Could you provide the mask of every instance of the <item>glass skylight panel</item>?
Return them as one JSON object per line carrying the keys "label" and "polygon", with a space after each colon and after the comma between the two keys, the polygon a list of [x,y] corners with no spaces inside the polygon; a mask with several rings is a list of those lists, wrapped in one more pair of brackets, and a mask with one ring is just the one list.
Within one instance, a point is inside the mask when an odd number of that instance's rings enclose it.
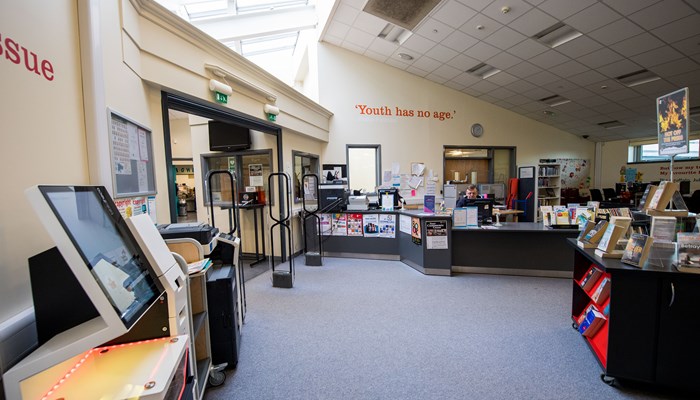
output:
{"label": "glass skylight panel", "polygon": [[302,5],[306,5],[309,0],[236,0],[236,7],[238,14],[263,11]]}
{"label": "glass skylight panel", "polygon": [[228,0],[199,0],[197,1],[183,1],[183,5],[190,16],[191,17],[203,14],[210,14],[218,12],[226,12],[228,8]]}
{"label": "glass skylight panel", "polygon": [[257,38],[244,40],[241,41],[241,54],[247,57],[248,56],[276,51],[280,51],[289,49],[293,50],[296,45],[299,33],[299,31],[295,32]]}

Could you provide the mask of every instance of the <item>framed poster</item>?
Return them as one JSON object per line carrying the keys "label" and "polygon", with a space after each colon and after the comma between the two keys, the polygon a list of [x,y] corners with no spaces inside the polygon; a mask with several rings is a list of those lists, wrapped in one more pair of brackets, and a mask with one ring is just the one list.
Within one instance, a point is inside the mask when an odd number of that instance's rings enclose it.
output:
{"label": "framed poster", "polygon": [[113,197],[117,198],[143,196],[156,194],[156,187],[151,130],[109,109],[108,116],[110,122],[109,137],[112,171]]}

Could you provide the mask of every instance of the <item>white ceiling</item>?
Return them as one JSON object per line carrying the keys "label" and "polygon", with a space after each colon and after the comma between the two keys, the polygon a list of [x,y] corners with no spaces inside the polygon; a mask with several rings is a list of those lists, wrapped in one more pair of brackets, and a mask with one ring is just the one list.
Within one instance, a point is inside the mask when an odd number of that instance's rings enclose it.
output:
{"label": "white ceiling", "polygon": [[[657,133],[655,99],[683,87],[689,87],[691,111],[694,97],[700,98],[700,0],[442,0],[413,30],[413,34],[401,44],[378,37],[388,22],[361,10],[368,0],[339,0],[320,39],[403,70],[577,135],[600,141],[653,137]],[[534,35],[560,21],[583,33],[579,37],[552,49],[534,39]],[[662,79],[628,88],[614,78],[644,69],[651,71]],[[502,71],[485,79],[465,72],[480,63],[486,63]],[[538,100],[558,94],[572,101],[558,106],[550,106]],[[605,129],[597,124],[610,121],[621,121],[624,127]],[[692,116],[691,130],[699,130],[700,116]],[[410,62],[400,58],[400,52],[413,56]],[[502,7],[510,7],[505,14]]]}

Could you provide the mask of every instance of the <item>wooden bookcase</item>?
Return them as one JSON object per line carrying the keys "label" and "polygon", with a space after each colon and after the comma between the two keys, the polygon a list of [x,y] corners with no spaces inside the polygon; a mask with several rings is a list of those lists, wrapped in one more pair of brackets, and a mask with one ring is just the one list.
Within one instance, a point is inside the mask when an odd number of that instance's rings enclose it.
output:
{"label": "wooden bookcase", "polygon": [[650,258],[642,269],[624,264],[615,259],[605,259],[595,256],[593,249],[582,249],[577,247],[574,239],[568,239],[569,244],[575,247],[572,289],[572,322],[577,329],[577,319],[592,301],[590,296],[599,282],[586,292],[579,283],[591,266],[599,269],[610,278],[611,289],[609,298],[598,308],[602,311],[609,304],[608,320],[592,338],[582,337],[599,362],[603,370],[603,380],[612,384],[616,378],[651,383],[685,390],[700,391],[700,383],[697,379],[697,362],[700,358],[700,341],[696,339],[700,328],[700,320],[697,316],[700,309],[700,275],[677,272],[673,266],[670,258]]}

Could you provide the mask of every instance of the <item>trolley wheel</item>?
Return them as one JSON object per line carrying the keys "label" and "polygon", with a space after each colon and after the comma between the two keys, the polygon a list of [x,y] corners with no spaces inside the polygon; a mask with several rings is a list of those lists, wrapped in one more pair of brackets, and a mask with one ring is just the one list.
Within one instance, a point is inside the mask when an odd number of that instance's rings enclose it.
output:
{"label": "trolley wheel", "polygon": [[226,376],[225,372],[212,370],[209,375],[208,382],[212,387],[216,387],[221,385],[225,382]]}
{"label": "trolley wheel", "polygon": [[574,330],[578,330],[578,324],[576,322],[572,322],[572,327]]}
{"label": "trolley wheel", "polygon": [[613,377],[611,377],[603,373],[602,375],[601,373],[601,380],[606,384],[614,387],[616,384],[616,379]]}

